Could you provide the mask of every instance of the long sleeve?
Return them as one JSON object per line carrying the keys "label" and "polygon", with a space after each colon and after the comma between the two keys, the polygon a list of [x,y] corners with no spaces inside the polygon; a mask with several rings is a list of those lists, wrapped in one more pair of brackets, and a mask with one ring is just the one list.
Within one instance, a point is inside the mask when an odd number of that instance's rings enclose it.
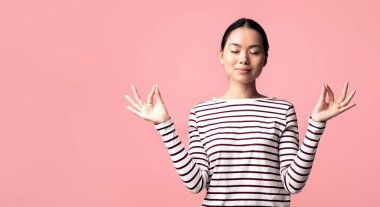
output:
{"label": "long sleeve", "polygon": [[298,132],[298,125],[295,110],[292,104],[287,111],[286,118],[286,126],[280,138],[279,150],[281,179],[286,190],[290,193],[299,193],[305,185],[311,170],[320,138],[326,126],[326,122],[316,122],[309,117],[307,131],[304,137],[301,147],[299,149]]}
{"label": "long sleeve", "polygon": [[204,187],[205,189],[209,179],[209,163],[207,155],[200,140],[198,130],[196,124],[196,119],[195,114],[192,109],[189,116],[189,152],[186,150],[178,136],[178,135],[175,129],[173,121],[170,119],[164,122],[155,125],[156,130],[158,131],[162,138],[166,147],[167,147],[170,157],[177,172],[183,182],[188,189],[193,193],[199,193]]}

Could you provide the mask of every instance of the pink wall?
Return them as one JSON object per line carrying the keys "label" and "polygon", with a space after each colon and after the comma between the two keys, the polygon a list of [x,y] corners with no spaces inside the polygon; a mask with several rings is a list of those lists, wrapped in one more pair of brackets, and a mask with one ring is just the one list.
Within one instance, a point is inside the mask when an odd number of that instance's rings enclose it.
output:
{"label": "pink wall", "polygon": [[1,0],[0,8],[0,207],[76,207],[174,206],[191,207],[200,205],[204,193],[194,195],[187,191],[176,174],[165,148],[153,125],[137,118],[124,107],[128,104],[123,95],[131,92],[130,85],[134,83],[145,97],[153,84],[158,84],[181,138],[187,143],[187,121],[190,108],[195,104],[212,97],[222,95],[227,88],[227,79],[217,57],[222,35],[227,26],[238,18],[247,17],[257,20],[266,29],[270,43],[269,61],[258,83],[258,89],[267,95],[288,99],[295,104],[298,115],[301,136],[305,133],[306,121],[319,95],[322,82],[328,82],[338,96],[345,81],[351,81],[350,89],[358,90],[354,100],[356,107],[329,122],[318,151],[316,161],[308,183],[301,193],[293,196],[292,206],[375,206],[378,202],[380,163],[378,152],[380,142],[377,134],[380,96],[379,90],[380,14],[380,1],[316,1],[309,3],[290,1],[203,1],[187,3],[152,1],[138,1],[134,3],[120,0],[101,1],[79,0],[60,0],[9,1]]}

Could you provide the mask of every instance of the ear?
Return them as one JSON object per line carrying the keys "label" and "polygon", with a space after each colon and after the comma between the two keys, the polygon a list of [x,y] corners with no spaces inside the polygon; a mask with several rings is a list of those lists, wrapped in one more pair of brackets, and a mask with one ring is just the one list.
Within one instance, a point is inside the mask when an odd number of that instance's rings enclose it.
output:
{"label": "ear", "polygon": [[267,52],[265,59],[263,67],[266,66],[268,57],[268,53]]}
{"label": "ear", "polygon": [[223,51],[220,52],[220,58],[219,56],[221,64],[224,64],[223,57]]}

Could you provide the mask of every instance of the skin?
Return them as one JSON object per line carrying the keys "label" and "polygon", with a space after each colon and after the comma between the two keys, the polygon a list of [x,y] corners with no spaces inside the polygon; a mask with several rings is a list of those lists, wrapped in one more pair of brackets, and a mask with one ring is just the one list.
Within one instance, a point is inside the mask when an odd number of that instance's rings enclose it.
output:
{"label": "skin", "polygon": [[[226,92],[219,98],[226,99],[259,98],[266,97],[258,92],[256,86],[256,79],[258,78],[267,62],[268,56],[264,50],[261,35],[256,31],[245,27],[241,27],[232,31],[226,43],[225,47],[220,53],[220,62],[223,64],[225,71],[229,78],[229,86]],[[313,110],[311,118],[315,121],[320,122],[325,122],[357,105],[350,102],[357,91],[352,91],[347,96],[348,82],[346,82],[343,87],[341,96],[335,100],[334,93],[327,84],[323,83],[320,96]],[[133,107],[127,106],[126,108],[136,115],[145,120],[158,124],[170,119],[170,117],[158,87],[155,85],[148,95],[146,104],[143,102],[136,88],[132,84],[132,89],[135,99],[135,101],[127,95],[124,95]],[[156,98],[156,104],[153,100],[154,95]],[[246,71],[238,70],[243,68],[247,69]],[[325,99],[328,95],[328,101]]]}
{"label": "skin", "polygon": [[[257,98],[266,96],[259,93],[256,88],[256,79],[258,78],[267,62],[267,57],[262,42],[261,35],[256,31],[243,26],[232,31],[229,36],[223,49],[220,53],[220,61],[224,66],[225,71],[229,77],[229,86],[225,94],[220,97],[222,99]],[[249,71],[243,73],[240,69],[245,68],[249,70]]]}

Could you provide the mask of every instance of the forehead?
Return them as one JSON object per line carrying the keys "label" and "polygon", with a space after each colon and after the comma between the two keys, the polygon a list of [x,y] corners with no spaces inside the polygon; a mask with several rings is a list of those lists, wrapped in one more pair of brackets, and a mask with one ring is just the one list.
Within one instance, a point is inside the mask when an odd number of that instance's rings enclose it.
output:
{"label": "forehead", "polygon": [[231,44],[232,43],[236,43],[243,46],[247,45],[258,44],[262,44],[262,39],[260,33],[255,30],[245,27],[239,27],[231,32],[227,40],[227,45]]}

